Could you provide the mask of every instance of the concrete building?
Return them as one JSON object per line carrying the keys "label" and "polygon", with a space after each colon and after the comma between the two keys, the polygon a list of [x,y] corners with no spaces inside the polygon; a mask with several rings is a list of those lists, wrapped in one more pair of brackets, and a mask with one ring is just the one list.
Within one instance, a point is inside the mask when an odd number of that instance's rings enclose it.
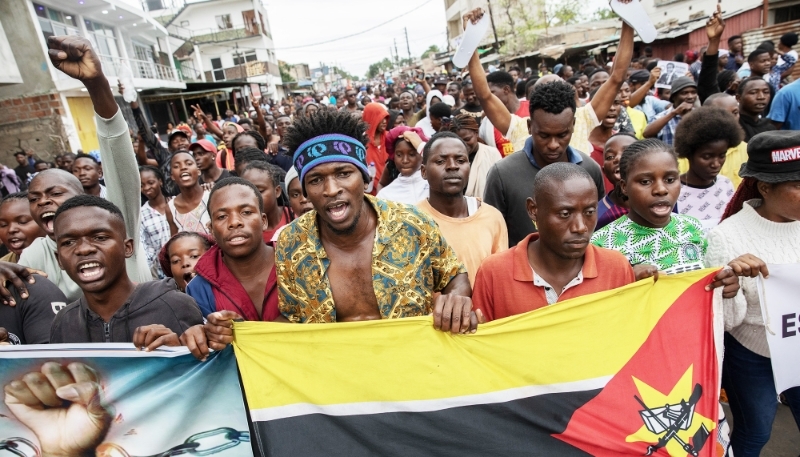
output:
{"label": "concrete building", "polygon": [[202,82],[214,82],[237,81],[248,83],[249,95],[276,99],[283,96],[282,83],[277,59],[275,53],[267,12],[260,0],[145,0],[143,4],[151,16],[168,29],[169,41],[175,50],[174,55],[178,69],[187,81]]}
{"label": "concrete building", "polygon": [[127,3],[121,0],[2,0],[0,4],[0,103],[0,163],[13,164],[13,153],[21,149],[29,149],[42,159],[49,160],[59,153],[81,149],[87,152],[96,149],[98,145],[92,105],[81,83],[62,74],[51,65],[47,56],[46,38],[55,35],[81,35],[90,40],[100,56],[104,70],[113,86],[117,84],[117,75],[124,64],[133,71],[135,88],[143,91],[161,89],[181,90],[185,88],[170,57],[172,52],[166,39],[167,32],[165,28],[147,16],[137,3]]}

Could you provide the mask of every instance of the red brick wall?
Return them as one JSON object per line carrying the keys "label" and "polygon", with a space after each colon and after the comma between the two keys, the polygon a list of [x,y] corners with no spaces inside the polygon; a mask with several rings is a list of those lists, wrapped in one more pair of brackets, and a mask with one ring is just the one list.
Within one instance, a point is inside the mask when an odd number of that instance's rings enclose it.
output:
{"label": "red brick wall", "polygon": [[33,96],[10,99],[0,101],[0,125],[4,124],[24,121],[54,115],[64,115],[64,109],[62,105],[58,94],[51,94],[47,95]]}
{"label": "red brick wall", "polygon": [[12,155],[21,148],[25,150],[32,150],[36,157],[46,160],[52,160],[54,156],[70,150],[70,147],[62,121],[65,111],[59,95],[54,93],[44,95],[13,98],[0,101],[0,162],[12,168],[17,165]]}

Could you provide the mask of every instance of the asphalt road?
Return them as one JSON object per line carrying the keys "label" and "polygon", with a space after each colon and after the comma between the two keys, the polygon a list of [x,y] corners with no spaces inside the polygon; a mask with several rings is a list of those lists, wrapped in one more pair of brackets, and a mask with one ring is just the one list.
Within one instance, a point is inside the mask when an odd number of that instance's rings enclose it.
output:
{"label": "asphalt road", "polygon": [[[778,408],[777,416],[772,428],[771,439],[762,451],[761,457],[796,457],[800,456],[800,432],[788,407],[782,404]],[[731,419],[730,409],[725,406],[726,416]]]}

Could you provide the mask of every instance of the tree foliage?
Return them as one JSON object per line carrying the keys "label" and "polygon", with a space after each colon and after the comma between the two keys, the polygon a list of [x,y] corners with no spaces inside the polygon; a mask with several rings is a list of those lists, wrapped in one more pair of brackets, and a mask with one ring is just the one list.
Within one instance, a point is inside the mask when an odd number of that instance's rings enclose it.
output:
{"label": "tree foliage", "polygon": [[585,2],[578,0],[536,0],[532,2],[528,0],[493,0],[492,2],[497,32],[504,42],[501,52],[513,54],[548,45],[547,40],[551,27],[568,25],[577,23],[584,19],[583,7]]}
{"label": "tree foliage", "polygon": [[602,20],[618,18],[618,16],[609,8],[600,8],[593,13],[593,20]]}
{"label": "tree foliage", "polygon": [[435,54],[441,52],[438,46],[434,44],[434,45],[429,46],[427,50],[423,52],[422,56],[421,54],[421,59],[424,59],[428,57],[432,54]]}
{"label": "tree foliage", "polygon": [[373,78],[384,71],[389,70],[394,66],[388,57],[386,57],[380,61],[374,63],[369,66],[367,74],[367,78]]}

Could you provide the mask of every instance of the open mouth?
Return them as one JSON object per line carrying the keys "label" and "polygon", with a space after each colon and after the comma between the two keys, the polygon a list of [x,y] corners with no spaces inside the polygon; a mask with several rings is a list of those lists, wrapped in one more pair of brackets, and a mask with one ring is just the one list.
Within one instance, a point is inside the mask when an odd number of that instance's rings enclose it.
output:
{"label": "open mouth", "polygon": [[195,273],[190,271],[185,273],[184,273],[182,277],[185,283],[187,283],[191,281],[194,278],[195,274]]}
{"label": "open mouth", "polygon": [[51,211],[43,213],[40,217],[45,226],[48,233],[54,233],[54,222],[55,212]]}
{"label": "open mouth", "polygon": [[105,269],[97,262],[89,262],[78,265],[78,274],[82,281],[91,281],[98,278],[102,273]]}
{"label": "open mouth", "polygon": [[185,173],[181,173],[179,177],[180,177],[181,180],[187,180],[191,179],[191,174],[187,172],[183,172]]}
{"label": "open mouth", "polygon": [[23,248],[25,241],[24,239],[16,238],[10,238],[8,241],[8,247],[12,250],[18,251],[19,250],[23,249]]}
{"label": "open mouth", "polygon": [[669,202],[661,201],[662,202],[657,202],[651,205],[651,211],[656,215],[662,217],[669,215],[672,211],[672,206]]}
{"label": "open mouth", "polygon": [[333,204],[327,207],[326,210],[331,217],[334,222],[338,222],[344,220],[346,216],[347,210],[349,206],[347,203],[342,202]]}
{"label": "open mouth", "polygon": [[228,239],[228,245],[236,246],[241,245],[246,243],[248,239],[249,238],[243,235],[236,235]]}

